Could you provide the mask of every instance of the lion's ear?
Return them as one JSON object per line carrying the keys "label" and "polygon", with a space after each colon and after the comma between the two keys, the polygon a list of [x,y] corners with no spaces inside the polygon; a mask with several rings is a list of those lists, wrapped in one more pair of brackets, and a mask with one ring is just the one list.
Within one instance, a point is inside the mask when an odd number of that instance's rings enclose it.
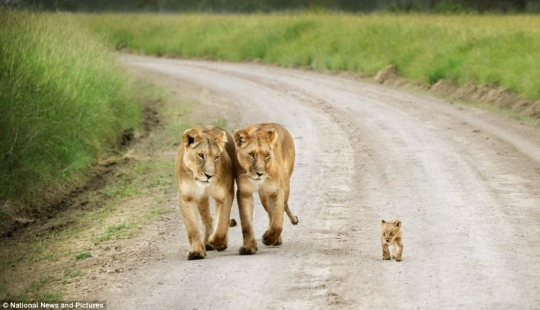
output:
{"label": "lion's ear", "polygon": [[385,220],[381,220],[381,224],[385,224],[387,222]]}
{"label": "lion's ear", "polygon": [[233,137],[237,146],[241,148],[245,146],[247,144],[249,137],[248,133],[243,129],[239,129],[234,132]]}
{"label": "lion's ear", "polygon": [[267,131],[267,136],[268,140],[270,143],[274,143],[276,140],[277,142],[278,134],[275,130],[276,129],[271,129]]}
{"label": "lion's ear", "polygon": [[221,151],[223,151],[225,149],[225,145],[228,141],[226,132],[224,131],[222,131],[215,139],[216,142],[220,150]]}
{"label": "lion's ear", "polygon": [[198,145],[201,140],[201,137],[198,131],[194,129],[187,129],[183,134],[183,142],[185,147],[193,147],[197,145]]}
{"label": "lion's ear", "polygon": [[394,222],[396,227],[399,228],[401,228],[401,221],[399,220],[397,220]]}

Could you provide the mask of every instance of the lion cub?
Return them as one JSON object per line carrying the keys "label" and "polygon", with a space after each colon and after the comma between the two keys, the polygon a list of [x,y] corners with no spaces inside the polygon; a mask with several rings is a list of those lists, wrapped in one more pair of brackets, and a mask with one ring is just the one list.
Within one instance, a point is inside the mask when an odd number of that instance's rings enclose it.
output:
{"label": "lion cub", "polygon": [[[403,259],[401,259],[403,249],[402,238],[401,225],[401,221],[397,220],[393,222],[387,222],[382,219],[382,234],[381,238],[383,250],[383,260],[389,260],[394,257],[397,262],[399,262]],[[392,256],[390,256],[389,246],[392,245],[393,247]]]}

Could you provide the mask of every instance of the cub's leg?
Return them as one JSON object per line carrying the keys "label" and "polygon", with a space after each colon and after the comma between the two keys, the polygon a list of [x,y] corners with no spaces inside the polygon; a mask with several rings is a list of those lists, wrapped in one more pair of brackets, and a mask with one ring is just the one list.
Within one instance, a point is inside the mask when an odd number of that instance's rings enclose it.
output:
{"label": "cub's leg", "polygon": [[232,204],[232,195],[228,196],[230,197],[216,198],[216,213],[217,223],[215,232],[210,236],[209,243],[213,248],[219,251],[223,251],[227,248],[228,238],[228,233],[230,222],[230,216]]}
{"label": "cub's leg", "polygon": [[275,194],[271,194],[267,197],[268,201],[268,207],[270,218],[269,228],[263,235],[263,243],[268,246],[273,245],[278,241],[281,235],[282,230],[283,226],[284,204],[284,191],[282,190]]}
{"label": "cub's leg", "polygon": [[188,260],[203,259],[206,255],[206,253],[204,245],[200,235],[199,230],[196,219],[196,215],[194,212],[194,208],[196,207],[196,203],[191,199],[179,195],[179,205],[185,227],[190,245],[190,251],[188,254]]}
{"label": "cub's leg", "polygon": [[249,255],[254,254],[258,251],[256,241],[254,236],[253,225],[253,217],[254,201],[253,196],[251,192],[237,190],[237,200],[239,208],[239,213],[241,222],[243,238],[243,246],[240,248],[239,253],[241,255]]}
{"label": "cub's leg", "polygon": [[401,241],[402,240],[396,240],[394,246],[396,250],[395,258],[397,262],[401,262],[402,260],[401,255],[402,257],[403,245]]}
{"label": "cub's leg", "polygon": [[215,250],[208,242],[210,236],[213,232],[213,221],[209,204],[209,200],[206,196],[206,198],[201,198],[197,203],[202,222],[204,226],[204,241],[205,249],[208,251]]}
{"label": "cub's leg", "polygon": [[390,260],[391,258],[389,249],[389,245],[385,243],[382,244],[383,250],[383,260]]}

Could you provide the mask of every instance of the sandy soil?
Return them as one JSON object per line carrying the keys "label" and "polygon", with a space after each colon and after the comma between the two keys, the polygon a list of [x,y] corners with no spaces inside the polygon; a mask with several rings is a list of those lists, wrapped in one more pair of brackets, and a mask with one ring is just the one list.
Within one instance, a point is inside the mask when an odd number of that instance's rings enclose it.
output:
{"label": "sandy soil", "polygon": [[[413,308],[520,309],[540,307],[540,158],[540,130],[511,119],[425,96],[414,95],[367,82],[303,71],[257,65],[175,60],[126,56],[121,58],[127,66],[153,72],[170,87],[187,85],[200,94],[201,109],[212,109],[228,120],[227,127],[236,128],[259,122],[278,122],[287,127],[294,137],[297,157],[289,205],[300,221],[298,227],[285,222],[282,247],[265,247],[259,239],[268,223],[260,202],[256,204],[254,224],[260,251],[254,256],[238,256],[238,249],[242,244],[240,228],[230,228],[229,249],[223,252],[210,252],[205,260],[187,262],[188,242],[179,212],[170,215],[170,220],[142,235],[145,242],[139,260],[121,273],[113,273],[108,285],[96,293],[97,298],[108,300],[110,309],[359,309]],[[400,219],[403,224],[403,262],[383,261],[380,240],[380,220]],[[231,215],[238,219],[236,201]],[[171,208],[176,208],[176,200],[168,200]]]}

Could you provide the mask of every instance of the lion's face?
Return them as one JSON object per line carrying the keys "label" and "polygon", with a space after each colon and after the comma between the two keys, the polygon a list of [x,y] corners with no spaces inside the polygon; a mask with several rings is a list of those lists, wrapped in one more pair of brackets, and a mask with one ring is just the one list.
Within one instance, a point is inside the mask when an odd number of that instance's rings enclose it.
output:
{"label": "lion's face", "polygon": [[398,220],[394,222],[387,222],[383,220],[382,221],[382,239],[384,243],[389,244],[393,243],[395,239],[399,234],[401,226],[401,221]]}
{"label": "lion's face", "polygon": [[221,155],[225,148],[225,144],[227,140],[226,134],[223,130],[217,137],[212,137],[205,133],[192,129],[188,129],[183,135],[183,141],[185,149],[183,157],[183,161],[193,175],[194,180],[201,185],[208,185],[216,179],[215,177],[217,172],[216,166],[220,160]]}
{"label": "lion's face", "polygon": [[272,177],[276,166],[274,152],[274,145],[278,134],[273,130],[262,132],[259,131],[248,134],[245,130],[241,129],[234,132],[234,137],[237,147],[237,157],[240,167],[244,170],[246,174],[252,181],[259,182]]}

